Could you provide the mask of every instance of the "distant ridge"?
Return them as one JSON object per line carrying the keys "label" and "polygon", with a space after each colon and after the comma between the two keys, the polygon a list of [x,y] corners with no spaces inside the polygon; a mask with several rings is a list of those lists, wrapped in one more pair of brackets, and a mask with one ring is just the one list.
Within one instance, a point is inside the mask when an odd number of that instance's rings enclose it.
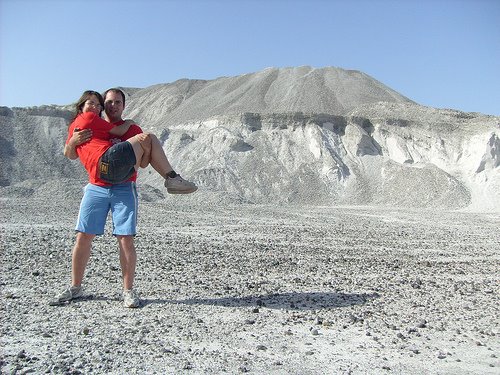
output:
{"label": "distant ridge", "polygon": [[[146,131],[151,131],[159,137],[174,168],[200,186],[199,191],[184,199],[215,204],[234,202],[277,204],[364,205],[436,209],[467,209],[500,213],[500,117],[421,106],[362,72],[337,68],[271,68],[235,77],[222,77],[212,80],[182,79],[172,83],[155,85],[144,89],[124,88],[127,103],[125,117],[132,118]],[[0,196],[5,197],[52,199],[56,190],[60,196],[78,197],[86,179],[85,171],[78,161],[68,161],[62,152],[73,105],[14,108],[0,107]],[[140,171],[138,183],[141,199],[150,201],[168,199],[160,177],[150,168]]]}
{"label": "distant ridge", "polygon": [[362,72],[332,67],[318,68],[303,66],[287,68],[268,68],[258,72],[232,77],[222,77],[212,80],[199,80],[181,79],[172,83],[155,85],[134,92],[127,106],[127,113],[129,117],[145,119],[151,127],[156,125],[155,120],[161,118],[161,125],[180,123],[193,120],[205,119],[210,116],[239,114],[247,112],[264,114],[301,112],[308,113],[322,113],[336,115],[344,115],[361,105],[379,102],[414,103],[409,99]]}

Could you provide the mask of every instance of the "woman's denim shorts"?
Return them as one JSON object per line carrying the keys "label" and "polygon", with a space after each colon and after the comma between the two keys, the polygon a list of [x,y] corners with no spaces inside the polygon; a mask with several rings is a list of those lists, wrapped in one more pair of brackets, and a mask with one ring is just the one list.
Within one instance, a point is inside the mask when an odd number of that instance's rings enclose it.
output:
{"label": "woman's denim shorts", "polygon": [[126,181],[133,175],[135,171],[136,157],[131,143],[126,141],[115,144],[111,147],[102,155],[99,163],[100,179],[107,183],[116,184]]}

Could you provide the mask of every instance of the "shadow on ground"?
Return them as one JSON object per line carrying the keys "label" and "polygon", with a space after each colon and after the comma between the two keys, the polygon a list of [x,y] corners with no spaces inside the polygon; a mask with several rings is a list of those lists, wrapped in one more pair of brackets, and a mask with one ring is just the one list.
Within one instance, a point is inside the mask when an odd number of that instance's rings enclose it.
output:
{"label": "shadow on ground", "polygon": [[315,292],[293,293],[282,293],[256,296],[240,297],[200,298],[195,298],[180,300],[147,300],[143,300],[143,306],[150,304],[174,304],[197,305],[208,305],[230,307],[264,307],[274,309],[297,310],[311,310],[325,308],[333,308],[350,306],[355,305],[361,305],[372,299],[378,298],[380,294],[374,293],[369,294],[363,293],[357,293],[349,294],[343,293]]}

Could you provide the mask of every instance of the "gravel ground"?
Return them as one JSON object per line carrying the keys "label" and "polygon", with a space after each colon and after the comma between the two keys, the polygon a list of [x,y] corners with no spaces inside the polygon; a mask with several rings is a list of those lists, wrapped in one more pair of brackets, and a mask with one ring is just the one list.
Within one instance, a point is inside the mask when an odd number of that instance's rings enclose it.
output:
{"label": "gravel ground", "polygon": [[1,373],[108,374],[209,374],[232,373],[279,374],[499,374],[499,318],[499,214],[396,210],[361,207],[312,207],[232,205],[194,205],[181,198],[157,203],[141,203],[140,226],[136,241],[139,259],[136,284],[144,303],[137,309],[125,309],[120,302],[121,280],[116,242],[108,231],[94,242],[93,254],[87,270],[84,299],[63,306],[49,307],[48,300],[69,282],[70,252],[74,239],[73,228],[79,201],[56,206],[41,200],[5,199],[0,200],[1,269]]}

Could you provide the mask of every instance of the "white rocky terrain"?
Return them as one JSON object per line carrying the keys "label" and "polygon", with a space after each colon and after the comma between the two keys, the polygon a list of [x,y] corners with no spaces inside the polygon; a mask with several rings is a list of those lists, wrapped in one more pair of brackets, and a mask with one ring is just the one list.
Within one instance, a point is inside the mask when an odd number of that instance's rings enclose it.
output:
{"label": "white rocky terrain", "polygon": [[140,203],[137,284],[143,300],[141,309],[125,310],[119,300],[121,281],[116,242],[109,233],[95,241],[86,279],[86,297],[80,301],[54,308],[46,302],[69,281],[73,229],[86,177],[80,162],[67,160],[61,155],[72,106],[47,106],[28,108],[0,108],[0,223],[1,373],[120,374],[206,373],[305,374],[498,374],[499,331],[500,117],[420,106],[361,72],[332,68],[301,67],[276,69],[207,81],[185,79],[142,89],[128,89],[126,117],[134,118],[145,130],[157,133],[176,170],[199,185],[201,190],[189,196],[168,196],[154,170],[142,170],[139,176]]}
{"label": "white rocky terrain", "polygon": [[[363,73],[335,68],[316,69],[308,67],[269,69],[256,73],[207,81],[185,79],[169,84],[157,85],[144,89],[131,89],[125,116],[135,119],[145,130],[154,132],[164,143],[164,147],[175,168],[185,176],[199,182],[204,192],[218,194],[231,201],[257,203],[296,203],[334,205],[363,205],[453,209],[464,208],[500,212],[500,117],[431,108],[418,105]],[[1,108],[0,148],[0,186],[9,187],[2,193],[9,194],[22,190],[28,195],[33,188],[29,183],[65,178],[86,178],[78,162],[65,160],[61,152],[71,114],[69,107],[46,106],[31,108]],[[161,188],[161,181],[152,169],[144,172],[140,183],[151,188]]]}

